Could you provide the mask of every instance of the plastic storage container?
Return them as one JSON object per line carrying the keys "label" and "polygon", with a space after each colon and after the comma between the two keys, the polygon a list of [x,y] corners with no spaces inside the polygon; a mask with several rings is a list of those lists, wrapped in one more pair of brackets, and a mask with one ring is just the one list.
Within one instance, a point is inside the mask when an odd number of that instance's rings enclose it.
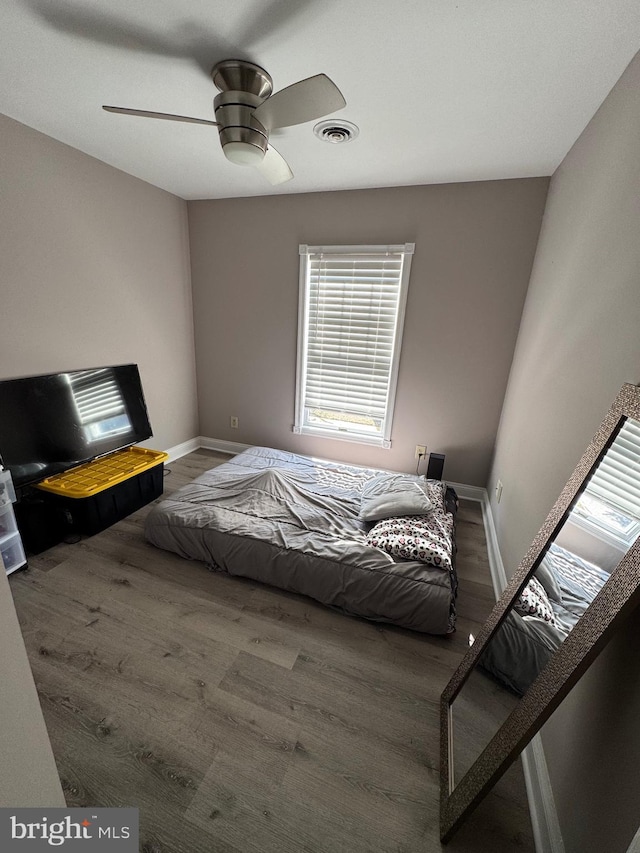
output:
{"label": "plastic storage container", "polygon": [[35,487],[46,494],[46,504],[66,518],[68,530],[91,535],[106,528],[162,495],[164,462],[168,457],[167,453],[138,447],[131,447],[44,480]]}
{"label": "plastic storage container", "polygon": [[8,502],[0,507],[0,562],[8,575],[26,564],[26,558],[20,534],[17,526],[12,504]]}

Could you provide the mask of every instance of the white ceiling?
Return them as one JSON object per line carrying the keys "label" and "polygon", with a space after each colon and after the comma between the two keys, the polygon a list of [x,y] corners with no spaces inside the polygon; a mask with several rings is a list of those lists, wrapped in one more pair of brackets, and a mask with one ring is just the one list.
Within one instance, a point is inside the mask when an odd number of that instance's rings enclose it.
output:
{"label": "white ceiling", "polygon": [[[226,197],[551,175],[640,47],[640,2],[636,0],[133,0],[0,0],[0,111],[120,169],[186,199]],[[296,177],[274,189],[256,171],[227,163],[220,149],[215,128],[108,114],[100,109],[104,103],[213,119],[212,98],[218,93],[207,73],[219,59],[248,57],[272,75],[275,91],[320,71],[329,75],[343,92],[348,106],[334,115],[359,125],[360,136],[346,145],[328,145],[313,136],[313,122],[273,134],[272,142],[288,161]]]}

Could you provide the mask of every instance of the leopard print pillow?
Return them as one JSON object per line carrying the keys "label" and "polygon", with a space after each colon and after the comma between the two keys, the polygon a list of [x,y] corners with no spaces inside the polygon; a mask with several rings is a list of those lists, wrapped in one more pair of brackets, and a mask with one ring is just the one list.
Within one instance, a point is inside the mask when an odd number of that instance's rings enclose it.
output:
{"label": "leopard print pillow", "polygon": [[514,610],[524,616],[535,616],[553,625],[556,625],[556,619],[548,597],[542,584],[534,577],[532,577],[520,594],[514,605]]}
{"label": "leopard print pillow", "polygon": [[453,517],[450,513],[438,514],[433,512],[426,516],[404,516],[385,519],[375,524],[368,533],[367,541],[370,546],[380,548],[396,558],[423,562],[450,570],[452,569],[452,543]]}

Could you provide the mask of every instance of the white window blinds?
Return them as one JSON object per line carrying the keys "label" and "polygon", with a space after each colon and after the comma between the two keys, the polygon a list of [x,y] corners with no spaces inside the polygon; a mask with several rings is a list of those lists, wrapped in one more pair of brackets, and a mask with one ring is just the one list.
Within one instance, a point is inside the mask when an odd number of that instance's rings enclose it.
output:
{"label": "white window blinds", "polygon": [[298,427],[347,433],[352,437],[360,435],[366,439],[388,442],[398,363],[409,267],[413,244],[398,246],[346,247],[301,247],[301,318],[299,334],[299,398]]}
{"label": "white window blinds", "polygon": [[609,448],[586,487],[586,491],[594,495],[635,518],[640,519],[640,423],[631,419],[626,419],[614,441]]}

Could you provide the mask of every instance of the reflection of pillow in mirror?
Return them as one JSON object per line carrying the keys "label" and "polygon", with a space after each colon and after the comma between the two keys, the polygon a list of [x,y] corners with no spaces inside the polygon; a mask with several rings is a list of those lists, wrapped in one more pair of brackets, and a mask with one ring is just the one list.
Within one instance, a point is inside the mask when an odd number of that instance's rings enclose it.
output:
{"label": "reflection of pillow in mirror", "polygon": [[535,616],[553,625],[557,623],[549,600],[543,586],[535,577],[531,577],[528,583],[522,591],[514,604],[514,610],[524,616]]}
{"label": "reflection of pillow in mirror", "polygon": [[547,663],[566,637],[560,629],[535,617],[522,617],[511,610],[478,660],[480,665],[491,673],[503,684],[519,695],[524,695],[530,685]]}
{"label": "reflection of pillow in mirror", "polygon": [[431,511],[432,504],[428,494],[427,482],[421,478],[409,475],[384,474],[375,477],[364,484],[361,500],[361,507],[359,515],[360,520],[371,522],[396,516],[402,516],[425,515]]}
{"label": "reflection of pillow in mirror", "polygon": [[547,557],[545,557],[534,573],[536,578],[541,584],[550,600],[562,603],[562,593],[555,575],[550,565],[547,564]]}

